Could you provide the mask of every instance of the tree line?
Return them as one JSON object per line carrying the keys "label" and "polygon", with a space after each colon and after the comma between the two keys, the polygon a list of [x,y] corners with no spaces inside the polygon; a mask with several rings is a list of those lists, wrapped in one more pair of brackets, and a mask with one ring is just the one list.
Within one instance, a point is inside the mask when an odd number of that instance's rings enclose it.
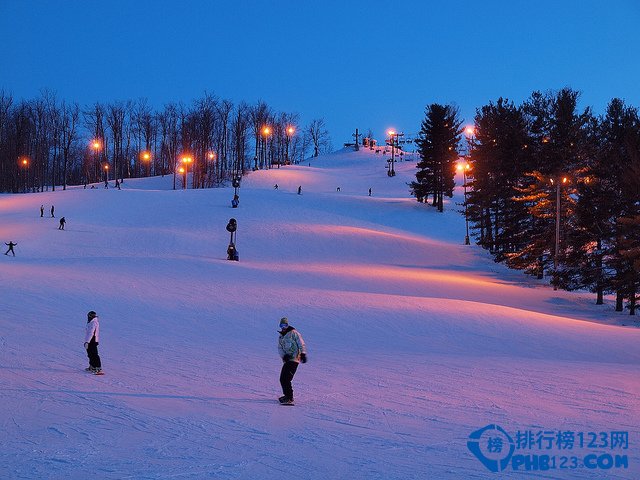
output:
{"label": "tree line", "polygon": [[310,155],[316,156],[331,149],[331,140],[323,119],[315,119],[305,126],[300,126],[299,114],[278,112],[262,102],[252,105],[242,102],[236,104],[207,93],[189,104],[171,103],[156,111],[146,99],[97,103],[83,108],[77,103],[58,99],[55,94],[44,90],[36,99],[17,100],[9,93],[0,90],[0,192],[38,192],[103,181],[157,175],[174,175],[174,189],[180,182],[180,167],[183,159],[189,160],[186,168],[193,188],[207,188],[217,186],[252,169],[267,169],[286,164],[299,163]]}
{"label": "tree line", "polygon": [[[606,293],[616,295],[616,311],[624,311],[625,305],[633,316],[636,312],[640,290],[640,117],[637,108],[627,105],[620,99],[611,99],[604,114],[596,116],[590,107],[578,109],[579,92],[566,88],[556,92],[534,92],[520,105],[503,98],[477,109],[474,121],[474,135],[467,138],[468,146],[464,160],[469,164],[465,206],[476,243],[489,251],[496,261],[540,278],[549,278],[553,287],[569,290],[586,289],[596,294],[596,304],[602,304]],[[421,202],[433,196],[433,204],[442,212],[442,195],[452,197],[456,164],[463,149],[461,121],[457,109],[450,105],[433,104],[427,107],[417,143],[421,156],[415,181],[411,185],[412,194]]]}

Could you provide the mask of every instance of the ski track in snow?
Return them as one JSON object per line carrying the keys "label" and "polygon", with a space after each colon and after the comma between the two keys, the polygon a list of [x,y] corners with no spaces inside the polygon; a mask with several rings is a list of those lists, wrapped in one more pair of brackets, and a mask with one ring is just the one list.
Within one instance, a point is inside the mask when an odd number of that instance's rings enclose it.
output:
{"label": "ski track in snow", "polygon": [[[596,307],[590,294],[561,292],[497,265],[478,247],[460,245],[465,221],[455,210],[462,199],[458,191],[442,216],[406,197],[415,163],[398,162],[396,178],[387,178],[382,157],[363,151],[336,153],[304,165],[251,173],[242,183],[239,209],[230,209],[230,189],[170,191],[171,177],[124,181],[123,191],[77,188],[40,194],[0,196],[1,238],[18,242],[15,258],[3,256],[0,268],[0,478],[23,479],[57,478],[154,479],[280,479],[284,477],[355,479],[640,478],[639,330],[633,318],[613,313],[611,305]],[[492,423],[514,430],[629,431],[629,469],[491,473],[466,449],[470,432]],[[299,328],[309,347],[309,363],[300,366],[294,381],[296,407],[278,406],[280,364],[276,353],[277,321],[283,315]],[[106,375],[98,378],[83,371],[87,362],[82,346],[86,311],[96,309],[101,321],[101,353]],[[227,220],[237,217],[240,262],[226,262]],[[38,218],[41,202],[69,220],[64,233],[57,230],[57,219]]]}

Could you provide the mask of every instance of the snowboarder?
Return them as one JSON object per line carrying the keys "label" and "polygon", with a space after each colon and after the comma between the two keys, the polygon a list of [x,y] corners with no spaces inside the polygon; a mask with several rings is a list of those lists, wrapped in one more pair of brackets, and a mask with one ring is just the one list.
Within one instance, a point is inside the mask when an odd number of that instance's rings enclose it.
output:
{"label": "snowboarder", "polygon": [[54,213],[54,205],[52,205],[50,210],[51,218],[55,218]]}
{"label": "snowboarder", "polygon": [[13,248],[15,246],[17,246],[17,243],[13,243],[11,240],[9,243],[4,243],[9,247],[8,249],[5,253],[5,255],[8,255],[9,252],[11,252],[15,258],[15,252]]}
{"label": "snowboarder", "polygon": [[59,221],[59,230],[64,230],[64,228],[66,221],[65,217],[61,217]]}
{"label": "snowboarder", "polygon": [[41,205],[40,210],[41,218],[43,217],[44,211],[44,207],[45,206]]}
{"label": "snowboarder", "polygon": [[101,367],[101,360],[98,353],[99,337],[99,320],[95,311],[89,311],[87,315],[87,320],[85,340],[84,346],[87,352],[87,355],[89,359],[89,366],[84,370],[99,375],[103,374]]}
{"label": "snowboarder", "polygon": [[298,195],[301,195],[301,186],[299,186],[297,191]]}
{"label": "snowboarder", "polygon": [[280,376],[280,381],[284,395],[279,398],[279,402],[283,405],[294,405],[292,382],[297,369],[300,362],[307,363],[306,348],[303,338],[295,328],[289,325],[287,317],[282,317],[279,323],[278,351],[283,362],[283,364]]}

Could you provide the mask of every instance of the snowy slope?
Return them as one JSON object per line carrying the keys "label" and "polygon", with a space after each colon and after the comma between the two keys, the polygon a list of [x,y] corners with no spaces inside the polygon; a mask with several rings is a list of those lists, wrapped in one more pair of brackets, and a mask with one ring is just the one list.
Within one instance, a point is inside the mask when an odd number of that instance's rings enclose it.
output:
{"label": "snowy slope", "polygon": [[[529,475],[518,472],[491,473],[468,451],[467,442],[472,431],[494,422],[509,430],[630,431],[629,469],[537,471],[535,478],[639,478],[640,472],[639,331],[628,316],[616,315],[610,306],[595,307],[591,295],[561,292],[497,265],[478,247],[462,245],[465,224],[454,203],[462,200],[460,193],[441,215],[407,196],[415,162],[397,163],[397,177],[387,178],[382,156],[366,151],[333,153],[303,165],[253,172],[242,181],[239,209],[230,209],[232,189],[172,191],[172,177],[126,180],[121,191],[77,188],[40,194],[0,196],[0,239],[17,242],[17,257],[0,256],[0,478],[264,478],[489,478],[518,478]],[[294,381],[297,404],[293,409],[278,406],[280,362],[276,353],[277,322],[286,315],[307,341],[310,362],[300,367]],[[82,345],[86,311],[97,310],[102,327],[100,352],[107,375],[100,378],[83,372],[87,362]],[[226,261],[227,220],[237,218],[240,262]],[[67,219],[66,231],[58,231],[57,219],[39,218],[39,204],[52,205]]]}

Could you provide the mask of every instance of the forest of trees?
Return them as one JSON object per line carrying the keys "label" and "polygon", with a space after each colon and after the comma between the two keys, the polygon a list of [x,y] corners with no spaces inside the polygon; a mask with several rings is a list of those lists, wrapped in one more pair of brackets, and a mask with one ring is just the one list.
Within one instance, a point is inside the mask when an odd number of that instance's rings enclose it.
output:
{"label": "forest of trees", "polygon": [[329,134],[322,119],[314,119],[305,127],[299,126],[299,115],[276,112],[263,102],[253,105],[242,103],[237,104],[206,94],[187,106],[180,103],[169,103],[161,110],[155,111],[146,100],[99,103],[86,107],[56,98],[55,94],[45,91],[33,100],[17,100],[10,94],[0,90],[0,192],[37,192],[102,181],[154,175],[174,175],[174,189],[181,159],[188,158],[190,163],[186,165],[192,188],[213,187],[242,174],[249,169],[267,169],[290,163],[299,163],[310,154],[316,156],[332,148]]}
{"label": "forest of trees", "polygon": [[[469,151],[466,159],[470,165],[469,192],[466,198],[469,220],[478,244],[491,252],[495,260],[541,278],[549,277],[555,289],[586,289],[596,293],[596,304],[602,304],[604,294],[615,294],[617,312],[627,307],[632,315],[636,312],[640,289],[640,119],[637,108],[626,105],[621,99],[612,99],[603,116],[595,116],[590,108],[578,110],[579,93],[568,88],[555,92],[534,92],[521,106],[503,98],[477,109],[474,136],[469,138]],[[450,135],[459,130],[457,121],[448,121]]]}

